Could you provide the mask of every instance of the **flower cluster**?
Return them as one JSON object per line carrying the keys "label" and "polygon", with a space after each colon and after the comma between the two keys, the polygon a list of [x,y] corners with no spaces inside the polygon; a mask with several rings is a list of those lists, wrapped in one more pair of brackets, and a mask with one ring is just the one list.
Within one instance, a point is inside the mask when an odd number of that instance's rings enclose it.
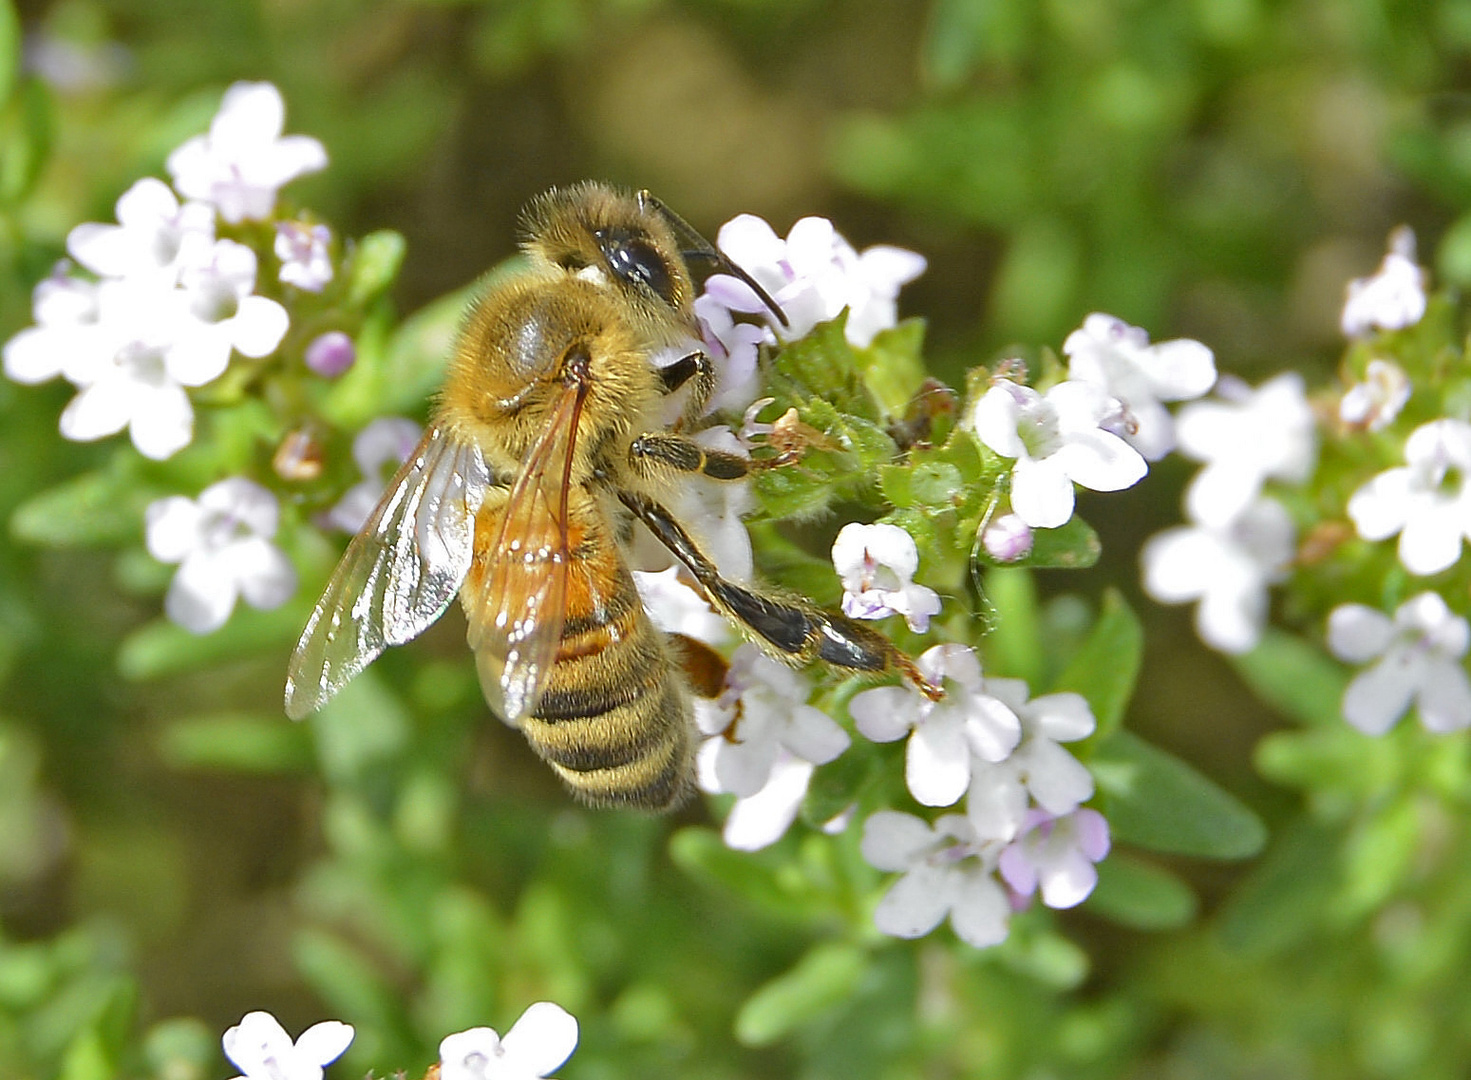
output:
{"label": "flower cluster", "polygon": [[216,226],[270,217],[280,185],[327,164],[320,142],[303,136],[281,138],[285,110],[279,92],[269,84],[240,84],[230,87],[208,133],[185,142],[167,159],[174,189],[153,177],[138,181],[117,200],[117,224],[80,224],[67,235],[67,252],[87,277],[65,262],[34,290],[33,309],[36,324],[7,341],[3,354],[5,374],[18,382],[35,383],[63,376],[79,389],[59,420],[64,437],[92,441],[128,429],[137,449],[150,458],[166,459],[192,441],[194,414],[186,389],[208,384],[224,373],[233,351],[257,360],[274,352],[288,329],[288,312],[279,302],[257,294],[258,255],[243,243],[216,235]]}
{"label": "flower cluster", "polygon": [[[426,1074],[444,1080],[543,1080],[566,1062],[578,1042],[578,1021],[559,1006],[546,1001],[530,1005],[503,1038],[490,1027],[478,1027],[447,1036],[440,1044],[438,1065]],[[294,1041],[272,1014],[256,1010],[225,1032],[221,1043],[226,1057],[242,1072],[236,1080],[322,1080],[325,1067],[338,1059],[348,1048],[356,1034],[352,1026],[333,1020],[312,1025]]]}
{"label": "flower cluster", "polygon": [[1074,907],[1090,894],[1098,878],[1094,866],[1109,850],[1108,826],[1098,812],[1080,807],[1094,792],[1093,776],[1062,744],[1088,737],[1097,724],[1084,698],[1068,691],[1031,699],[1022,680],[984,678],[975,652],[958,644],[931,647],[916,661],[927,682],[947,690],[938,702],[908,687],[881,687],[856,694],[848,707],[860,732],[877,743],[907,737],[906,778],[911,795],[924,806],[947,807],[965,798],[965,814],[947,814],[932,824],[909,814],[881,810],[866,820],[862,844],[864,856],[878,869],[904,873],[879,904],[875,916],[879,929],[902,938],[928,934],[948,915],[959,937],[980,948],[1005,940],[1009,913],[1040,889],[1043,903],[1054,908]]}

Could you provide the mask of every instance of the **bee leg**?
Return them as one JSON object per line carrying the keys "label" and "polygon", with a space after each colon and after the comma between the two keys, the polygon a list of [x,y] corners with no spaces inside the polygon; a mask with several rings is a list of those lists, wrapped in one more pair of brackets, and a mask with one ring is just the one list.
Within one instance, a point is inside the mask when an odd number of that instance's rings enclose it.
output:
{"label": "bee leg", "polygon": [[668,433],[647,433],[634,439],[629,448],[630,464],[641,477],[655,478],[659,467],[686,473],[698,473],[716,480],[737,480],[746,477],[753,467],[753,461],[737,454],[706,448],[687,437]]}
{"label": "bee leg", "polygon": [[943,691],[925,680],[911,659],[880,634],[845,615],[759,593],[724,579],[683,528],[664,507],[642,495],[620,491],[620,499],[691,572],[715,608],[776,651],[796,662],[824,661],[838,667],[875,674],[898,673],[931,698],[938,701]]}
{"label": "bee leg", "polygon": [[659,374],[666,394],[672,394],[691,382],[691,389],[678,426],[685,427],[693,425],[704,413],[714,392],[717,378],[714,366],[707,355],[699,351],[695,351],[660,369]]}

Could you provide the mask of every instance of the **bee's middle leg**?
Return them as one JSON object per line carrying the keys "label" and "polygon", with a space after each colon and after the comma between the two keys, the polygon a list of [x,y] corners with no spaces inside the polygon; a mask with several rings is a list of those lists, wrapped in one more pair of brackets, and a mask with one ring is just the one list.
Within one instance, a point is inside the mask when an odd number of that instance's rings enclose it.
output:
{"label": "bee's middle leg", "polygon": [[748,475],[754,466],[751,460],[738,454],[703,447],[689,437],[672,433],[657,432],[644,434],[635,438],[629,448],[629,463],[638,475],[646,479],[655,480],[661,471],[668,470],[683,473],[697,473],[716,480],[738,480]]}

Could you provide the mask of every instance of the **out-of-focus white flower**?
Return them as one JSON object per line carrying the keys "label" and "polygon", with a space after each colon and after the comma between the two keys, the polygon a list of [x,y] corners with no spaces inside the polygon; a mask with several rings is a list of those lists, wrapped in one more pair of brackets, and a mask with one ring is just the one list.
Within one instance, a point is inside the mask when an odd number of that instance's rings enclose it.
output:
{"label": "out-of-focus white flower", "polygon": [[1301,375],[1291,371],[1272,378],[1254,390],[1239,380],[1226,376],[1217,383],[1218,400],[1193,403],[1182,409],[1178,419],[1178,437],[1182,453],[1205,464],[1189,485],[1185,499],[1189,516],[1200,525],[1227,528],[1259,495],[1267,478],[1300,484],[1310,477],[1316,460],[1317,445],[1313,415],[1307,400]]}
{"label": "out-of-focus white flower", "polygon": [[1145,475],[1148,467],[1140,453],[1107,428],[1120,404],[1091,383],[1068,381],[1054,386],[1044,394],[1007,380],[999,380],[984,394],[974,409],[973,422],[977,437],[1000,455],[1016,459],[1011,482],[1011,506],[1024,523],[1034,528],[1055,528],[1070,520],[1075,506],[1073,483],[1098,491],[1112,491],[1130,487]]}
{"label": "out-of-focus white flower", "polygon": [[1093,733],[1097,723],[1085,699],[1073,692],[1059,692],[1028,700],[1029,688],[1023,679],[986,679],[985,690],[1010,708],[1020,720],[1023,738],[1008,758],[998,762],[974,761],[967,797],[967,815],[980,837],[1005,841],[1013,839],[1024,823],[1029,795],[1045,812],[1057,816],[1069,813],[1094,794],[1094,781],[1087,768],[1059,743],[1080,741]]}
{"label": "out-of-focus white flower", "polygon": [[992,874],[1001,845],[980,839],[965,816],[945,814],[932,826],[913,815],[883,810],[866,819],[861,844],[862,856],[877,869],[904,874],[881,899],[875,911],[875,923],[881,932],[903,938],[918,938],[934,930],[948,915],[958,937],[975,947],[986,948],[1006,940],[1011,905],[1005,891]]}
{"label": "out-of-focus white flower", "polygon": [[915,663],[928,684],[945,687],[946,695],[937,703],[909,685],[880,687],[860,692],[852,698],[848,708],[860,732],[875,742],[891,742],[910,734],[906,749],[906,782],[915,799],[928,806],[950,806],[962,796],[971,778],[973,758],[990,762],[1003,761],[1016,747],[1021,735],[1021,723],[1012,708],[987,691],[975,653],[966,646],[951,644],[931,647]]}
{"label": "out-of-focus white flower", "polygon": [[272,84],[240,82],[228,88],[207,134],[191,138],[169,155],[167,166],[178,192],[187,198],[203,200],[213,205],[225,221],[235,225],[245,220],[265,220],[271,216],[279,188],[291,180],[325,168],[328,159],[320,141],[306,136],[281,136],[286,112],[280,91]]}
{"label": "out-of-focus white flower", "polygon": [[727,676],[726,688],[712,709],[697,711],[697,720],[707,737],[698,753],[698,777],[701,788],[712,793],[730,792],[744,797],[754,795],[767,785],[782,750],[813,764],[824,764],[837,758],[850,744],[849,736],[831,717],[807,703],[811,685],[805,677],[764,655],[755,645],[745,644],[734,653]]}
{"label": "out-of-focus white flower", "polygon": [[1069,357],[1069,379],[1091,383],[1122,403],[1133,422],[1117,432],[1149,461],[1158,460],[1174,448],[1175,436],[1173,420],[1161,402],[1195,399],[1209,391],[1217,379],[1212,350],[1192,339],[1176,339],[1151,345],[1146,331],[1107,314],[1093,313],[1064,341],[1063,350]]}
{"label": "out-of-focus white flower", "polygon": [[911,629],[919,633],[927,632],[930,617],[940,612],[940,599],[936,591],[911,581],[920,560],[915,542],[906,531],[896,525],[848,523],[837,535],[830,555],[844,588],[842,611],[851,618],[878,619],[894,614],[903,615]]}
{"label": "out-of-focus white flower", "polygon": [[112,336],[102,321],[102,285],[68,275],[66,261],[57,264],[52,274],[38,283],[33,292],[33,314],[36,325],[23,329],[6,342],[3,352],[5,374],[15,381],[29,384],[40,383],[64,374],[90,371],[104,361],[112,346]]}
{"label": "out-of-focus white flower", "polygon": [[333,330],[319,335],[310,342],[305,351],[304,360],[308,368],[324,378],[337,378],[353,367],[356,357],[355,346],[351,337],[341,331]]}
{"label": "out-of-focus white flower", "polygon": [[1346,391],[1340,402],[1339,417],[1344,424],[1372,432],[1381,430],[1393,422],[1409,399],[1412,388],[1408,377],[1399,366],[1390,361],[1375,359],[1368,363],[1364,382],[1355,384]]}
{"label": "out-of-focus white flower", "polygon": [[1144,589],[1158,602],[1172,604],[1199,601],[1194,618],[1198,634],[1207,645],[1226,653],[1243,653],[1256,646],[1264,626],[1268,604],[1268,586],[1283,579],[1294,552],[1295,528],[1285,508],[1273,498],[1261,497],[1225,528],[1197,524],[1168,529],[1150,538],[1140,552]]}
{"label": "out-of-focus white flower", "polygon": [[192,374],[185,385],[201,385],[224,373],[232,348],[251,358],[264,358],[276,349],[289,327],[289,317],[284,307],[274,300],[254,294],[258,259],[250,248],[226,239],[216,242],[206,263],[185,269],[180,278],[187,314],[176,326],[173,348],[175,366],[187,364]]}
{"label": "out-of-focus white flower", "polygon": [[1032,550],[1034,542],[1033,530],[1016,513],[1004,513],[997,516],[986,524],[982,532],[981,541],[983,548],[990,557],[1000,562],[1014,562],[1026,557]]}
{"label": "out-of-focus white flower", "polygon": [[226,622],[239,596],[258,609],[271,609],[285,602],[296,589],[296,572],[287,558],[271,541],[278,529],[279,509],[275,497],[264,487],[244,478],[228,478],[205,489],[196,501],[178,495],[151,502],[146,513],[146,539],[149,552],[161,562],[180,564],[166,596],[165,609],[171,620],[197,634],[211,633]]}
{"label": "out-of-focus white flower", "polygon": [[723,646],[734,640],[735,635],[729,622],[715,611],[700,593],[680,579],[680,566],[672,565],[659,572],[632,571],[635,584],[646,612],[657,628],[667,633],[681,635],[712,646]]}
{"label": "out-of-focus white flower", "polygon": [[1075,906],[1090,895],[1097,883],[1096,864],[1106,856],[1110,848],[1110,837],[1107,822],[1101,814],[1091,809],[1080,809],[1060,818],[1042,810],[1029,811],[1019,836],[1000,853],[998,867],[1002,878],[1019,896],[1030,897],[1040,885],[1043,903],[1058,910]]}
{"label": "out-of-focus white flower", "polygon": [[529,1006],[503,1038],[492,1028],[480,1027],[447,1036],[440,1044],[440,1080],[541,1080],[563,1065],[575,1050],[579,1033],[576,1019],[555,1003],[540,1002]]}
{"label": "out-of-focus white flower", "polygon": [[1399,533],[1398,553],[1400,561],[1413,575],[1431,575],[1451,567],[1461,556],[1463,538],[1471,535],[1471,426],[1460,420],[1445,418],[1419,426],[1409,437],[1405,446],[1406,465],[1382,472],[1360,487],[1350,499],[1346,509],[1361,538],[1378,541]]}
{"label": "out-of-focus white flower", "polygon": [[324,1066],[338,1059],[351,1043],[355,1033],[351,1026],[337,1021],[321,1022],[310,1027],[294,1042],[271,1013],[256,1011],[245,1015],[239,1024],[228,1029],[221,1040],[225,1056],[244,1074],[237,1080],[322,1080]]}
{"label": "out-of-focus white flower", "polygon": [[412,420],[399,417],[384,417],[371,422],[358,433],[353,442],[353,457],[364,479],[347,491],[327,514],[329,523],[346,532],[355,534],[361,529],[385,492],[388,481],[414,450],[423,434],[422,428]]}
{"label": "out-of-focus white flower", "polygon": [[331,233],[326,225],[290,221],[277,223],[274,252],[282,264],[279,275],[282,282],[310,292],[319,292],[332,280],[334,272],[329,255]]}
{"label": "out-of-focus white flower", "polygon": [[1390,233],[1389,250],[1376,273],[1368,278],[1356,279],[1349,283],[1341,320],[1342,330],[1347,337],[1364,337],[1375,329],[1396,330],[1414,325],[1423,317],[1427,304],[1425,271],[1415,263],[1415,239],[1412,229],[1401,225]]}
{"label": "out-of-focus white flower", "polygon": [[212,208],[198,201],[181,204],[165,183],[151,177],[139,180],[120,197],[116,205],[117,224],[83,223],[73,228],[67,238],[68,251],[79,264],[102,277],[150,277],[165,289],[177,282],[181,268],[204,261],[214,241],[214,214]]}
{"label": "out-of-focus white flower", "polygon": [[1426,591],[1399,605],[1392,620],[1377,610],[1358,604],[1339,605],[1329,614],[1328,643],[1332,652],[1343,661],[1362,664],[1377,660],[1373,666],[1354,677],[1345,693],[1342,706],[1345,720],[1368,735],[1383,735],[1414,702],[1425,727],[1433,732],[1447,732],[1471,726],[1471,684],[1461,663],[1471,639],[1467,621],[1451,612],[1439,594]]}

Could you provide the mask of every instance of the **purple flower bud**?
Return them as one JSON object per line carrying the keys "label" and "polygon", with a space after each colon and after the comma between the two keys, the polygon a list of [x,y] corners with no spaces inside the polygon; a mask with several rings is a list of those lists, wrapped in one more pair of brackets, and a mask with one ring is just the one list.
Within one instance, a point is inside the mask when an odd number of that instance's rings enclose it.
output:
{"label": "purple flower bud", "polygon": [[308,346],[305,353],[305,363],[315,373],[325,378],[334,378],[343,374],[352,367],[356,358],[354,343],[348,335],[340,331],[329,331],[315,338]]}
{"label": "purple flower bud", "polygon": [[1031,552],[1033,544],[1033,531],[1017,514],[1008,513],[1000,516],[987,525],[982,536],[982,542],[987,554],[999,562],[1013,562],[1024,558]]}

